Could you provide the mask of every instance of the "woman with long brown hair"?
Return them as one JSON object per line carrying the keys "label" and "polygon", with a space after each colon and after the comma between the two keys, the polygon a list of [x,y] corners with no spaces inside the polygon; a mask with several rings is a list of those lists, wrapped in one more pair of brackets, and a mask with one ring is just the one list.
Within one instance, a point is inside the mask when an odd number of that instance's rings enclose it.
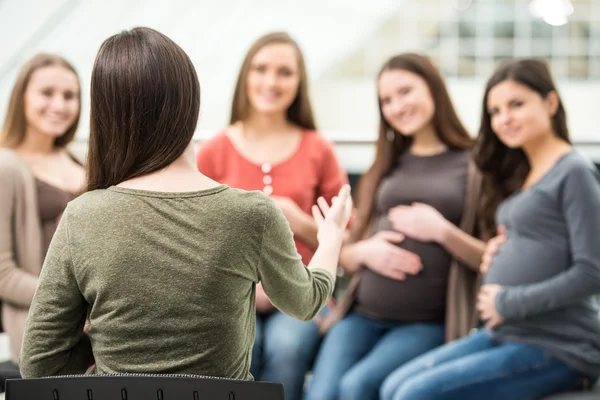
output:
{"label": "woman with long brown hair", "polygon": [[[215,180],[233,187],[248,190],[261,190],[276,202],[286,217],[294,234],[297,248],[305,264],[309,263],[316,247],[316,227],[310,216],[310,208],[321,195],[329,202],[347,181],[347,175],[338,163],[331,144],[317,133],[309,97],[306,67],[298,44],[287,33],[275,32],[261,37],[252,45],[243,62],[235,89],[229,126],[210,140],[203,144],[197,155],[198,168],[203,173]],[[283,383],[287,400],[299,400],[302,396],[305,377],[321,340],[316,323],[298,321],[278,311],[266,295],[262,287],[258,285],[256,298],[257,316],[257,333],[254,345],[251,371],[256,379]]]}
{"label": "woman with long brown hair", "polygon": [[357,219],[351,234],[351,241],[342,248],[341,262],[346,271],[354,275],[346,296],[332,313],[326,325],[342,317],[328,332],[318,356],[307,398],[311,400],[344,399],[377,399],[380,385],[389,373],[399,366],[417,356],[443,344],[447,340],[466,334],[475,324],[474,302],[477,273],[485,243],[472,236],[477,224],[476,211],[480,179],[471,160],[471,152],[474,142],[458,118],[441,75],[426,56],[409,53],[392,57],[382,68],[378,78],[378,93],[380,122],[375,161],[360,181],[357,197]]}
{"label": "woman with long brown hair", "polygon": [[[331,209],[322,198],[313,210],[319,245],[307,269],[298,255],[289,226],[276,204],[263,193],[242,191],[220,184],[198,172],[192,140],[200,110],[200,86],[194,66],[186,53],[167,36],[149,28],[136,28],[111,36],[101,46],[92,69],[90,133],[87,162],[88,192],[71,202],[64,213],[49,250],[32,305],[23,342],[21,371],[26,378],[85,372],[94,356],[96,373],[182,373],[251,380],[249,371],[255,324],[255,293],[258,282],[281,311],[304,321],[312,319],[327,302],[333,290],[340,248],[352,207],[348,185],[343,186]],[[87,309],[91,322],[87,337],[83,331]]]}
{"label": "woman with long brown hair", "polygon": [[542,60],[527,59],[510,62],[499,67],[488,81],[483,100],[482,117],[475,159],[484,175],[483,202],[487,232],[496,232],[495,218],[501,229],[502,243],[498,252],[496,240],[486,248],[485,278],[478,297],[477,308],[486,326],[467,337],[439,348],[403,366],[387,379],[381,390],[382,400],[461,399],[536,399],[563,391],[581,389],[600,375],[600,321],[594,295],[600,293],[600,248],[597,242],[600,232],[600,174],[593,163],[575,152],[570,143],[565,110],[547,65]]}
{"label": "woman with long brown hair", "polygon": [[80,115],[80,82],[74,67],[59,55],[38,54],[24,64],[14,85],[0,137],[0,295],[2,301],[2,324],[9,337],[12,363],[17,363],[29,308],[36,289],[43,261],[61,215],[70,200],[76,197],[84,189],[84,168],[67,152],[67,147],[74,138]]}

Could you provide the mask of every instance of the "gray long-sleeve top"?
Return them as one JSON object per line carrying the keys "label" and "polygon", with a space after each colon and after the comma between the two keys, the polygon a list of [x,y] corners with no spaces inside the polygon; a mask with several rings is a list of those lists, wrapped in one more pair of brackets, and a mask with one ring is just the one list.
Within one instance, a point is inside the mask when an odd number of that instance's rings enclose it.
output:
{"label": "gray long-sleeve top", "polygon": [[497,222],[506,226],[508,240],[501,246],[485,279],[485,284],[499,284],[503,288],[496,298],[496,308],[506,322],[493,331],[493,336],[501,341],[519,341],[540,347],[577,370],[593,376],[600,376],[600,320],[594,296],[600,293],[600,175],[593,165],[574,151],[561,158],[551,170],[538,182],[528,189],[516,193],[503,202],[498,211]]}

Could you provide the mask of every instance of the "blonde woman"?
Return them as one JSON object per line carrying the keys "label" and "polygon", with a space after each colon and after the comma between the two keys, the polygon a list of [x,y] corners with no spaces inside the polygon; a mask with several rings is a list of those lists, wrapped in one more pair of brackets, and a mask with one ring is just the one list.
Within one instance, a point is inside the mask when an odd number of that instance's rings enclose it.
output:
{"label": "blonde woman", "polygon": [[45,255],[61,215],[69,201],[82,191],[84,183],[84,169],[68,152],[66,147],[73,140],[80,116],[80,85],[78,76],[72,65],[60,56],[48,54],[38,54],[23,66],[12,91],[7,113],[0,136],[0,242],[0,297],[2,301],[2,324],[9,337],[11,362],[17,364],[26,319],[38,282],[38,278]]}

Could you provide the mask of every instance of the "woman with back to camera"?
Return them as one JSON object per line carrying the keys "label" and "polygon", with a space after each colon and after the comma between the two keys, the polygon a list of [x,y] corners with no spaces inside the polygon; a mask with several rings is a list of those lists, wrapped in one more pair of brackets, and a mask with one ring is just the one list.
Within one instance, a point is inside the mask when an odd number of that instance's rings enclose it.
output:
{"label": "woman with back to camera", "polygon": [[[294,234],[297,249],[305,264],[309,263],[317,245],[315,224],[310,215],[311,207],[321,195],[329,202],[347,182],[347,175],[338,162],[331,144],[317,133],[309,97],[306,69],[302,53],[297,43],[287,33],[275,32],[259,38],[250,48],[243,62],[235,89],[229,126],[210,140],[202,144],[197,155],[198,169],[207,176],[229,186],[246,190],[261,190],[272,198],[283,212]],[[320,335],[316,323],[299,321],[277,310],[259,284],[256,297],[257,323],[251,370],[256,379],[283,383],[287,400],[301,400],[305,376],[320,344]]]}
{"label": "woman with back to camera", "polygon": [[[536,399],[554,393],[581,388],[600,376],[600,320],[593,296],[600,292],[600,248],[597,243],[600,232],[600,176],[594,165],[575,152],[570,144],[565,111],[546,63],[539,60],[526,59],[511,62],[498,68],[486,85],[476,160],[485,175],[483,200],[487,231],[495,231],[495,219],[499,225],[500,237],[490,242],[482,266],[486,273],[476,306],[487,326],[468,337],[437,349],[402,367],[388,378],[382,388],[382,400],[471,399]],[[494,256],[499,242],[503,242]]]}
{"label": "woman with back to camera", "polygon": [[484,243],[472,236],[476,232],[480,177],[471,159],[471,149],[474,142],[458,118],[441,75],[426,56],[409,53],[393,57],[383,66],[378,77],[378,92],[380,123],[375,162],[362,178],[358,190],[356,224],[352,227],[351,242],[343,246],[341,261],[347,272],[356,274],[345,298],[332,313],[328,324],[343,316],[327,334],[318,356],[307,398],[311,400],[344,399],[377,399],[381,382],[398,366],[452,339],[465,335],[476,323],[475,312],[476,284]]}
{"label": "woman with back to camera", "polygon": [[16,369],[28,312],[38,283],[38,278],[46,252],[56,229],[61,215],[70,200],[76,197],[84,188],[84,169],[66,150],[75,135],[80,115],[80,85],[78,76],[72,65],[60,56],[51,54],[38,54],[23,65],[14,85],[0,137],[0,297],[2,301],[2,323],[9,339],[11,360]]}
{"label": "woman with back to camera", "polygon": [[[29,317],[23,345],[21,371],[26,378],[85,372],[93,353],[96,373],[185,373],[251,380],[249,369],[255,325],[255,287],[260,281],[276,306],[298,319],[311,320],[331,296],[342,238],[352,208],[346,185],[330,211],[322,198],[320,204],[324,217],[312,208],[318,224],[319,246],[307,270],[297,253],[288,224],[278,207],[265,194],[232,189],[198,173],[192,141],[200,107],[200,87],[195,70],[187,54],[165,35],[148,28],[137,28],[111,36],[102,44],[94,64],[91,83],[91,121],[88,154],[88,191],[67,206],[47,255]],[[84,316],[90,306],[89,340],[83,333]]]}

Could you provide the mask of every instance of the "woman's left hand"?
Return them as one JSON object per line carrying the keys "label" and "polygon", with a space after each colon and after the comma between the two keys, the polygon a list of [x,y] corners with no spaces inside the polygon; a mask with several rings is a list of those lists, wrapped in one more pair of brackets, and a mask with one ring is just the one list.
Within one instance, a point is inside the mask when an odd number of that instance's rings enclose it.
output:
{"label": "woman's left hand", "polygon": [[391,222],[394,229],[408,237],[423,242],[434,242],[441,243],[444,239],[444,237],[451,224],[442,215],[442,214],[433,207],[422,203],[414,203],[410,206],[399,205],[393,208],[388,212],[388,217]]}
{"label": "woman's left hand", "polygon": [[480,290],[477,301],[477,310],[479,311],[480,317],[483,321],[486,321],[486,328],[492,329],[502,324],[504,321],[502,317],[495,308],[495,301],[496,297],[503,287],[495,284],[490,284],[488,285],[483,285]]}

